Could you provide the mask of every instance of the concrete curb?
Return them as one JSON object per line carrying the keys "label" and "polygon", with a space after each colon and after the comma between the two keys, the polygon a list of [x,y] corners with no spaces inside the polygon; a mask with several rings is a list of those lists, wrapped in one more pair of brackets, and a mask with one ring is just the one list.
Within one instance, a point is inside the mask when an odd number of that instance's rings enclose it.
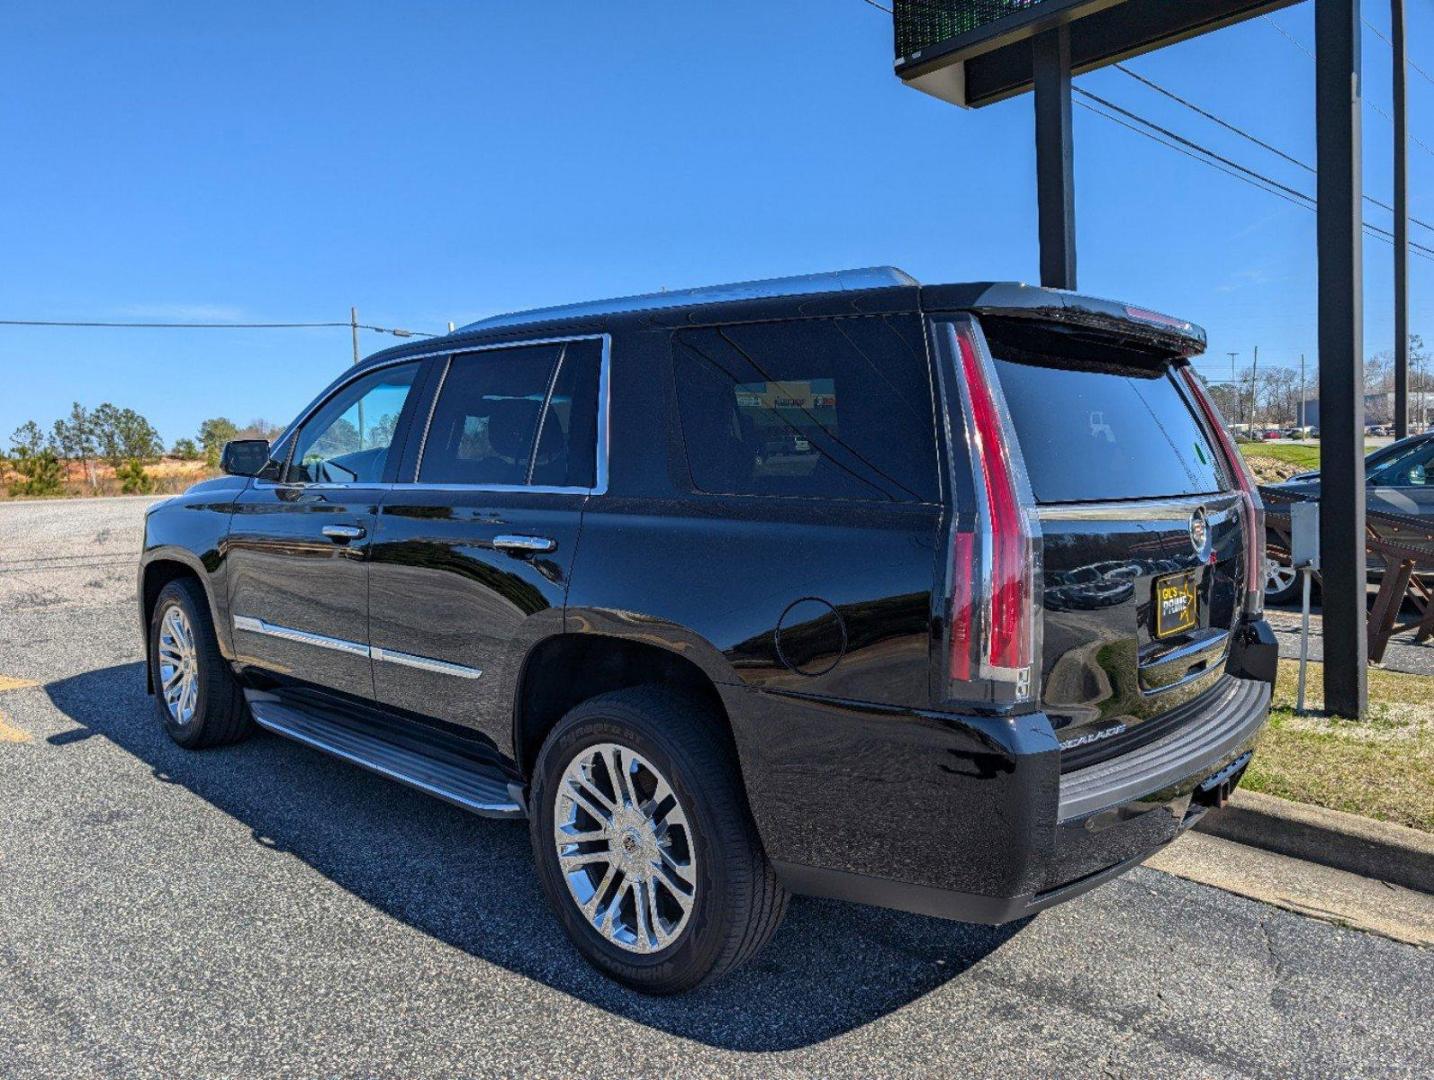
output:
{"label": "concrete curb", "polygon": [[1235,790],[1228,806],[1208,813],[1196,826],[1197,830],[1229,840],[1429,893],[1434,893],[1434,835],[1400,825],[1381,822],[1351,814],[1310,806],[1254,792]]}

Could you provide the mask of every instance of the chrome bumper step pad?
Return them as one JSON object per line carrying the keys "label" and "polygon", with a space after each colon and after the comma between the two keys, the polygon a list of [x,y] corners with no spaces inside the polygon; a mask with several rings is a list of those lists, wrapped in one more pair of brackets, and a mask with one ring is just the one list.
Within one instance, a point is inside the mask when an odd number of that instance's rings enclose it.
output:
{"label": "chrome bumper step pad", "polygon": [[1253,740],[1268,718],[1271,694],[1269,685],[1259,681],[1231,678],[1222,690],[1209,699],[1202,699],[1202,716],[1181,726],[1166,736],[1119,757],[1061,775],[1058,818],[1062,823],[1144,796],[1186,779],[1203,779],[1202,771],[1215,771]]}

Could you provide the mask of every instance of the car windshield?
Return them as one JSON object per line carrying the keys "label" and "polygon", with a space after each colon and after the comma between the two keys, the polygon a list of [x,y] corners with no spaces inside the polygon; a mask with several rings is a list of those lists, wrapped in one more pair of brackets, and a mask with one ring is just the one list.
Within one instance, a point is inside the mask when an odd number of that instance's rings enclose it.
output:
{"label": "car windshield", "polygon": [[1372,474],[1377,471],[1381,471],[1395,462],[1403,459],[1410,453],[1417,451],[1424,445],[1424,440],[1409,438],[1372,450],[1365,458],[1366,472]]}
{"label": "car windshield", "polygon": [[[1414,463],[1411,459],[1417,458],[1421,459],[1428,456],[1431,441],[1423,439],[1410,439],[1386,447],[1384,456],[1378,461],[1373,460],[1374,454],[1365,460],[1368,478],[1375,482],[1384,481],[1407,482],[1406,472]],[[1422,485],[1423,480],[1417,482]]]}

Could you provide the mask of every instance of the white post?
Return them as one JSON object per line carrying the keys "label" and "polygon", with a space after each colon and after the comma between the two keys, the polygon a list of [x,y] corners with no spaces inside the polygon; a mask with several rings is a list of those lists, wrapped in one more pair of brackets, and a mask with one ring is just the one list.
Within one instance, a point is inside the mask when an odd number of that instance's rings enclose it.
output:
{"label": "white post", "polygon": [[1300,571],[1303,578],[1302,623],[1300,657],[1297,694],[1297,714],[1303,715],[1305,711],[1305,695],[1308,655],[1312,568],[1306,564]]}

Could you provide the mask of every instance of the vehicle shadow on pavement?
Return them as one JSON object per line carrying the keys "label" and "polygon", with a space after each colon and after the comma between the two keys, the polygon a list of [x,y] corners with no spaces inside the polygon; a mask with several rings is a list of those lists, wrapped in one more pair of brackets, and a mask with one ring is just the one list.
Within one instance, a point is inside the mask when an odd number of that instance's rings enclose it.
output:
{"label": "vehicle shadow on pavement", "polygon": [[709,988],[678,998],[656,999],[634,994],[596,974],[569,945],[537,886],[525,825],[478,817],[281,738],[260,732],[237,746],[198,752],[183,751],[164,734],[144,687],[143,665],[137,662],[91,671],[46,685],[51,702],[82,728],[50,737],[49,744],[62,747],[99,735],[146,764],[157,782],[178,785],[249,828],[256,843],[292,854],[338,885],[394,919],[484,961],[502,966],[630,1020],[721,1048],[750,1051],[795,1049],[833,1038],[894,1011],[968,970],[1011,938],[1025,923],[988,928],[824,900],[796,898],[775,938],[753,963]]}

